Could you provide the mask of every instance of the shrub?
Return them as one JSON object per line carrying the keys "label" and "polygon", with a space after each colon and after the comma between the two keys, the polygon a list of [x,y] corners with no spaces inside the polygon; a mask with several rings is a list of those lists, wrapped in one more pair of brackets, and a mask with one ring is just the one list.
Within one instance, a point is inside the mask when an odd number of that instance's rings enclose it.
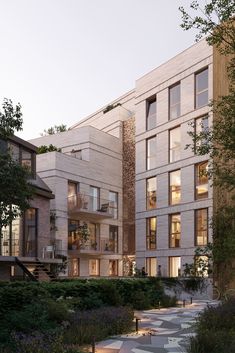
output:
{"label": "shrub", "polygon": [[115,335],[126,332],[129,332],[132,326],[133,318],[133,312],[130,308],[126,307],[108,307],[86,311],[79,311],[73,314],[70,327],[67,328],[64,335],[64,339],[65,343],[80,344],[91,343],[94,337],[98,341],[103,339],[111,335]]}

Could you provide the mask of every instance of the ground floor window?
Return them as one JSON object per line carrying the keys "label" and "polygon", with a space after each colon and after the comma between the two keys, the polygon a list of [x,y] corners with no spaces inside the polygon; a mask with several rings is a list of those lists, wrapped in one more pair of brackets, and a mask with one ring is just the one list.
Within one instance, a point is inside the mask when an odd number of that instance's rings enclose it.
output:
{"label": "ground floor window", "polygon": [[32,256],[37,256],[37,216],[38,210],[34,208],[30,208],[25,212],[24,225],[24,244],[23,255],[31,257]]}
{"label": "ground floor window", "polygon": [[20,218],[16,218],[18,219],[13,220],[11,224],[9,226],[5,227],[2,228],[2,237],[0,240],[1,244],[0,245],[0,255],[5,256],[19,256],[20,254]]}
{"label": "ground floor window", "polygon": [[109,260],[109,276],[118,276],[118,260]]}
{"label": "ground floor window", "polygon": [[69,267],[69,276],[72,277],[78,277],[79,275],[79,259],[77,258],[73,258],[70,260]]}
{"label": "ground floor window", "polygon": [[157,273],[157,261],[156,257],[147,257],[146,260],[146,271],[148,276],[152,276],[156,277]]}
{"label": "ground floor window", "polygon": [[100,274],[100,264],[99,259],[90,259],[89,262],[89,275],[92,276],[99,276]]}
{"label": "ground floor window", "polygon": [[169,276],[172,277],[177,277],[181,275],[181,257],[169,257]]}

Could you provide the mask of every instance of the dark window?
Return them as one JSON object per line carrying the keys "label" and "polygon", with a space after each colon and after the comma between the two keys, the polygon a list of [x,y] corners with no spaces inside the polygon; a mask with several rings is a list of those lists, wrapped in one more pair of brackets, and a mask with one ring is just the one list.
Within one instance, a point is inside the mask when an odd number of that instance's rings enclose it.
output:
{"label": "dark window", "polygon": [[111,251],[117,253],[118,251],[118,226],[109,225],[109,238],[108,249],[106,250]]}
{"label": "dark window", "polygon": [[156,127],[156,97],[154,97],[152,98],[147,100],[146,103],[146,124],[147,130],[154,129],[152,128]]}
{"label": "dark window", "polygon": [[169,117],[170,119],[174,119],[180,116],[181,112],[180,99],[181,99],[180,94],[180,83],[169,88]]}

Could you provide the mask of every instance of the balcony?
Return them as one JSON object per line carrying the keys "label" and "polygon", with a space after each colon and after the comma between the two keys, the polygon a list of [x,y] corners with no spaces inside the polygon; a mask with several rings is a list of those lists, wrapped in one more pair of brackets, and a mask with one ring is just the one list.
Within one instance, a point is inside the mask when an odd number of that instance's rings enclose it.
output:
{"label": "balcony", "polygon": [[81,216],[85,219],[90,220],[95,219],[114,218],[117,212],[117,207],[114,206],[112,201],[104,199],[102,199],[82,193],[78,193],[68,197],[68,213],[70,217],[76,219],[78,215],[80,218]]}
{"label": "balcony", "polygon": [[75,255],[76,253],[83,254],[97,255],[104,254],[113,254],[118,252],[118,248],[117,244],[118,243],[113,240],[101,237],[95,241],[93,239],[89,239],[87,242],[83,243],[78,239],[72,243],[69,239],[68,246],[68,251],[70,255]]}

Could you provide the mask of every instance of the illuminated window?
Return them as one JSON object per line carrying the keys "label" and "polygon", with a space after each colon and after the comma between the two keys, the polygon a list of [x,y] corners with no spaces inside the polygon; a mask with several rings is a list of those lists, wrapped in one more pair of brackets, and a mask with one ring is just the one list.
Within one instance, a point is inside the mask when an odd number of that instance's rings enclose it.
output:
{"label": "illuminated window", "polygon": [[180,126],[169,131],[170,147],[170,162],[174,162],[179,160],[181,156],[181,141]]}
{"label": "illuminated window", "polygon": [[37,253],[37,209],[33,208],[29,208],[25,213],[24,228],[25,228],[24,241],[24,256],[28,256],[30,257],[39,255]]}
{"label": "illuminated window", "polygon": [[204,209],[200,209],[195,211],[195,245],[198,246],[207,245],[208,239],[208,209],[206,208]]}
{"label": "illuminated window", "polygon": [[170,242],[169,246],[172,248],[176,248],[180,247],[181,229],[181,216],[178,212],[177,214],[174,214],[170,215]]}
{"label": "illuminated window", "polygon": [[147,149],[146,154],[146,158],[147,166],[146,164],[147,170],[148,170],[152,169],[156,167],[156,136],[147,139],[147,143],[146,148]]}
{"label": "illuminated window", "polygon": [[69,267],[69,276],[74,277],[78,277],[79,275],[79,259],[77,258],[73,258],[70,260]]}
{"label": "illuminated window", "polygon": [[195,190],[195,196],[196,200],[201,199],[208,198],[208,172],[207,174],[208,166],[208,162],[203,162],[196,165],[195,166],[196,181]]}
{"label": "illuminated window", "polygon": [[195,97],[195,107],[198,108],[202,107],[208,104],[208,69],[205,69],[205,70],[198,72],[200,73],[195,74],[195,90],[196,88]]}
{"label": "illuminated window", "polygon": [[146,180],[146,184],[147,202],[147,210],[154,209],[157,207],[157,181],[156,177],[151,177],[153,178],[149,178]]}
{"label": "illuminated window", "polygon": [[109,276],[118,276],[118,260],[109,260]]}
{"label": "illuminated window", "polygon": [[100,264],[99,259],[89,259],[89,275],[92,276],[99,276],[100,274]]}
{"label": "illuminated window", "polygon": [[208,277],[209,268],[209,264],[208,257],[206,256],[195,256],[194,263],[195,261],[196,275],[196,276],[203,277]]}
{"label": "illuminated window", "polygon": [[180,203],[181,199],[181,172],[182,171],[178,170],[170,173],[170,204],[172,205]]}
{"label": "illuminated window", "polygon": [[157,219],[156,217],[146,218],[147,225],[146,223],[147,228],[146,231],[147,231],[146,238],[146,249],[149,250],[155,250],[156,248],[156,241],[157,223]]}
{"label": "illuminated window", "polygon": [[181,257],[169,257],[169,276],[172,277],[179,277],[181,274]]}
{"label": "illuminated window", "polygon": [[177,84],[169,88],[169,118],[172,119],[176,118],[180,116],[180,83]]}
{"label": "illuminated window", "polygon": [[147,276],[149,276],[156,277],[157,273],[157,261],[156,257],[147,257],[146,260],[146,268]]}
{"label": "illuminated window", "polygon": [[146,126],[147,130],[154,129],[152,128],[156,127],[156,96],[152,98],[147,100],[146,103]]}

